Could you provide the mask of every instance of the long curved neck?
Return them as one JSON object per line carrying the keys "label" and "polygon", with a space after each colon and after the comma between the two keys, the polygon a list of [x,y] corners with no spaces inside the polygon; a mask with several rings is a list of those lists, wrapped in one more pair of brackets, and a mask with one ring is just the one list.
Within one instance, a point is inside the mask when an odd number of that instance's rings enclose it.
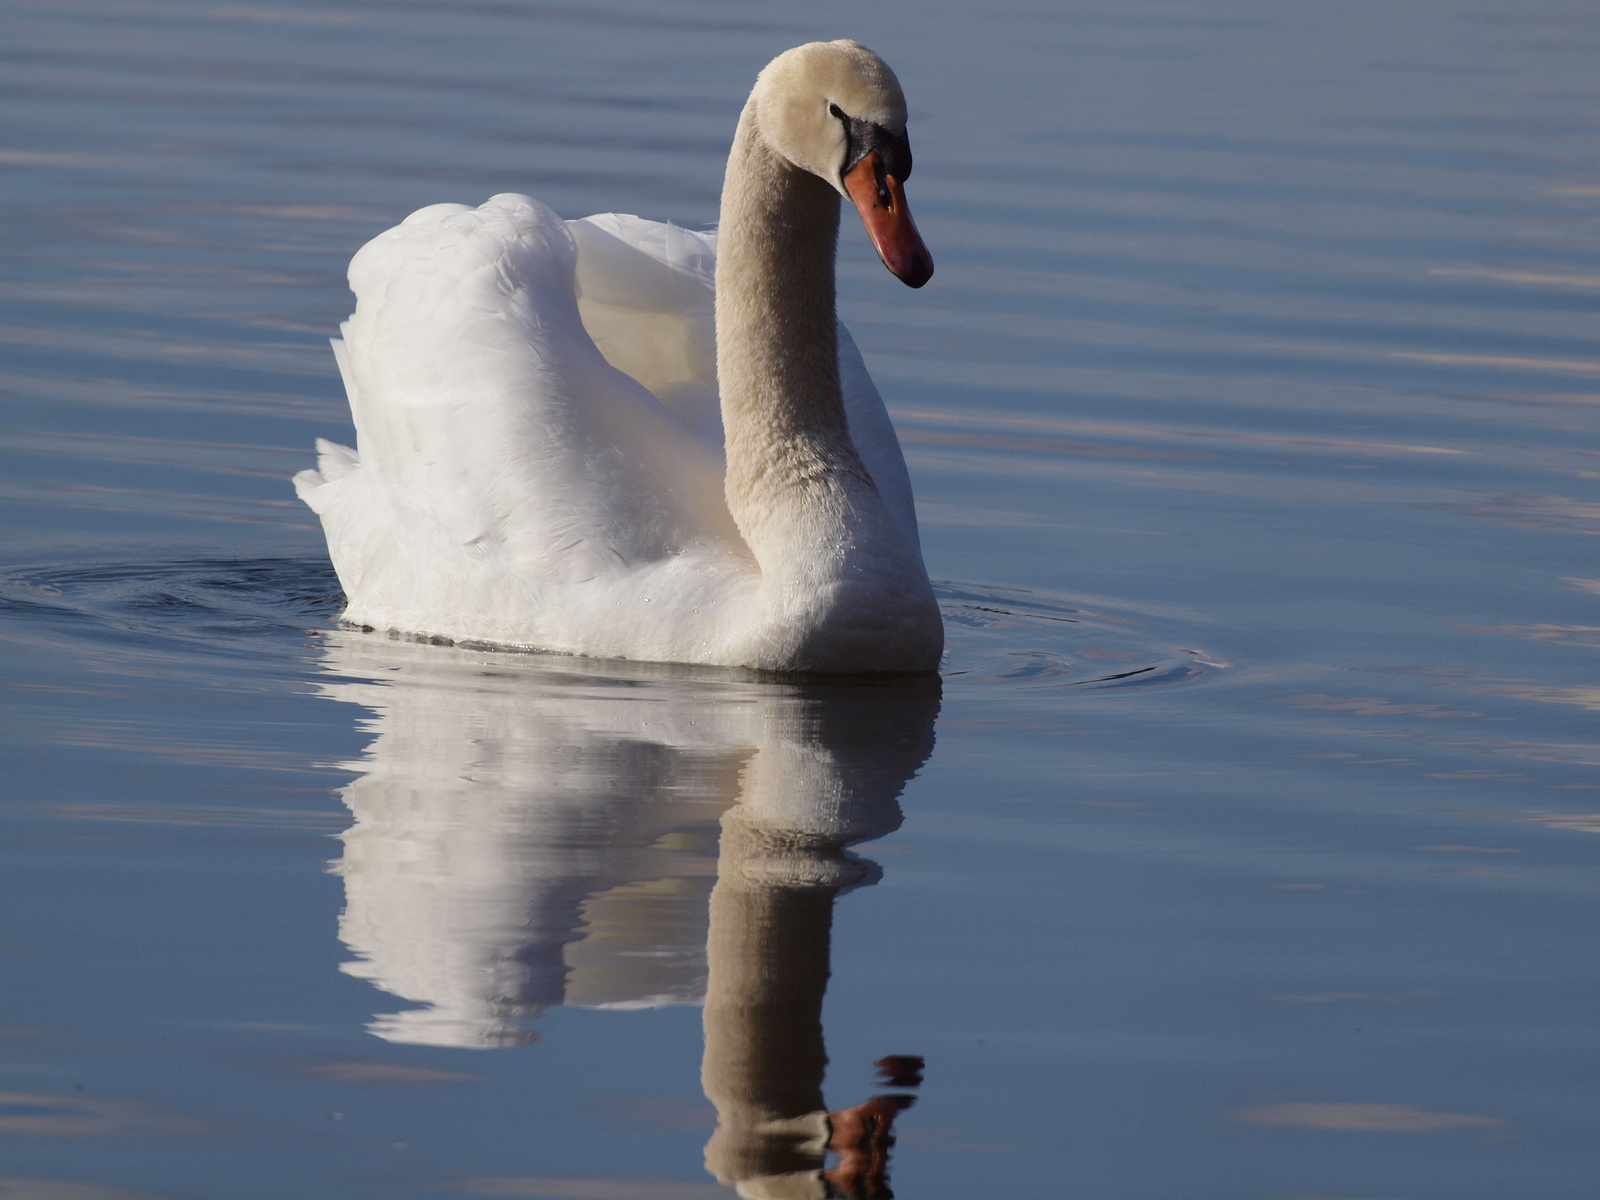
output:
{"label": "long curved neck", "polygon": [[767,145],[757,126],[755,99],[742,112],[723,184],[716,276],[717,369],[726,446],[726,493],[730,512],[765,573],[780,565],[779,556],[794,549],[796,528],[814,528],[816,513],[849,507],[844,498],[860,483],[873,486],[849,436],[839,379],[835,306],[835,257],[839,223],[839,196],[826,182],[784,160]]}

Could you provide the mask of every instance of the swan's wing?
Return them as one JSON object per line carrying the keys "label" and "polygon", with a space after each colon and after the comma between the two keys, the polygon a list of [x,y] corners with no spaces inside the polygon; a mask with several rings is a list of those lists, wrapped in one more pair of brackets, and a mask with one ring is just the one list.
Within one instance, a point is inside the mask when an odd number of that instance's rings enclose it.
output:
{"label": "swan's wing", "polygon": [[714,311],[715,236],[625,214],[602,214],[567,223],[578,249],[576,280],[579,310],[586,328],[608,362],[648,388],[665,407],[718,445],[723,441],[716,378]]}
{"label": "swan's wing", "polygon": [[[345,327],[343,362],[357,428],[359,464],[325,450],[319,472],[303,473],[296,485],[328,527],[330,550],[355,610],[403,611],[536,601],[543,586],[579,582],[680,553],[693,544],[739,543],[723,499],[720,451],[661,406],[649,392],[605,361],[580,321],[574,293],[576,246],[560,217],[528,196],[497,195],[478,209],[442,204],[421,210],[361,248],[350,265],[357,310]],[[518,581],[516,597],[495,584],[496,597],[445,595],[446,590],[510,579]],[[360,597],[363,578],[374,588],[419,593]]]}
{"label": "swan's wing", "polygon": [[[568,223],[578,247],[577,285],[581,318],[608,361],[646,386],[663,404],[696,429],[722,442],[715,369],[714,291],[716,236],[623,214],[603,214]],[[894,520],[914,545],[919,545],[910,480],[894,428],[851,335],[841,323],[838,336],[841,384],[851,437]]]}

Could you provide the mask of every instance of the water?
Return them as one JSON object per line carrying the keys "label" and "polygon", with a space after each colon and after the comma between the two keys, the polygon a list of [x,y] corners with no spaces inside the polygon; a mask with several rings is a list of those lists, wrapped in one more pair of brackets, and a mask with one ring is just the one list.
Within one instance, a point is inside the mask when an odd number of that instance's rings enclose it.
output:
{"label": "water", "polygon": [[[900,1197],[1588,1197],[1596,1173],[1600,642],[1600,398],[1594,315],[1600,289],[1599,16],[1585,3],[811,5],[286,2],[13,0],[1,14],[0,608],[4,863],[0,886],[0,1196],[57,1200],[450,1194],[668,1200],[809,1194],[877,1187],[874,1163],[821,1156],[819,1113],[904,1095],[887,1174]],[[883,52],[911,94],[917,169],[908,194],[940,272],[922,293],[900,288],[847,231],[840,306],[902,431],[951,644],[940,683],[835,687],[416,644],[343,630],[318,529],[286,485],[318,436],[350,436],[326,337],[350,306],[341,272],[356,245],[419,205],[523,189],[571,216],[610,210],[709,224],[732,122],[758,66],[792,43],[845,33]]]}

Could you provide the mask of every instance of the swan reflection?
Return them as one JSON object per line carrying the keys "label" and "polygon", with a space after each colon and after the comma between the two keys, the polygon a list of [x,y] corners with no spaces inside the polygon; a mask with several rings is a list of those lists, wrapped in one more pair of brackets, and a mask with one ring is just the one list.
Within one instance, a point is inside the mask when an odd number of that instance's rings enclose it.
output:
{"label": "swan reflection", "polygon": [[[821,1097],[825,1058],[821,1023],[834,898],[877,881],[879,868],[846,848],[899,828],[898,794],[931,752],[940,694],[937,679],[830,685],[743,680],[725,672],[470,651],[337,631],[326,638],[324,695],[368,708],[373,737],[343,794],[354,818],[337,864],[347,895],[338,935],[354,957],[342,969],[413,1005],[375,1018],[369,1030],[392,1042],[487,1048],[537,1040],[531,1022],[553,1005],[620,1008],[703,1003],[706,1040],[701,1082],[720,1119],[705,1153],[709,1170],[748,1197],[871,1194],[881,1180],[891,1121],[910,1097],[890,1093],[830,1115]],[[886,1087],[920,1083],[920,1060],[889,1058],[878,1064]],[[823,1178],[829,1144],[842,1158]]]}

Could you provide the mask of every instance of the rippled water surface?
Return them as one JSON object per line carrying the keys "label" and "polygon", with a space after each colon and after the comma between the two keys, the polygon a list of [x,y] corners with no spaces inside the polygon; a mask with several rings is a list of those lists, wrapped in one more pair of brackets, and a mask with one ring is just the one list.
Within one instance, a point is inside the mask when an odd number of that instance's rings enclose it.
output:
{"label": "rippled water surface", "polygon": [[[1600,1168],[1600,733],[1600,353],[1600,11],[1584,2],[776,4],[403,0],[10,0],[0,18],[0,1178],[7,1200],[118,1200],[465,1195],[624,1200],[853,1195],[1402,1200],[1591,1197]],[[712,223],[732,124],[757,69],[777,51],[813,37],[859,36],[895,65],[910,97],[917,170],[908,192],[939,273],[920,293],[897,286],[846,222],[840,306],[901,430],[950,641],[941,680],[837,685],[424,644],[346,629],[318,527],[287,485],[318,437],[351,437],[327,337],[350,307],[342,270],[355,247],[421,204],[526,190],[569,216],[617,210],[699,227]],[[829,1151],[829,1135],[892,1118],[895,1143]]]}

